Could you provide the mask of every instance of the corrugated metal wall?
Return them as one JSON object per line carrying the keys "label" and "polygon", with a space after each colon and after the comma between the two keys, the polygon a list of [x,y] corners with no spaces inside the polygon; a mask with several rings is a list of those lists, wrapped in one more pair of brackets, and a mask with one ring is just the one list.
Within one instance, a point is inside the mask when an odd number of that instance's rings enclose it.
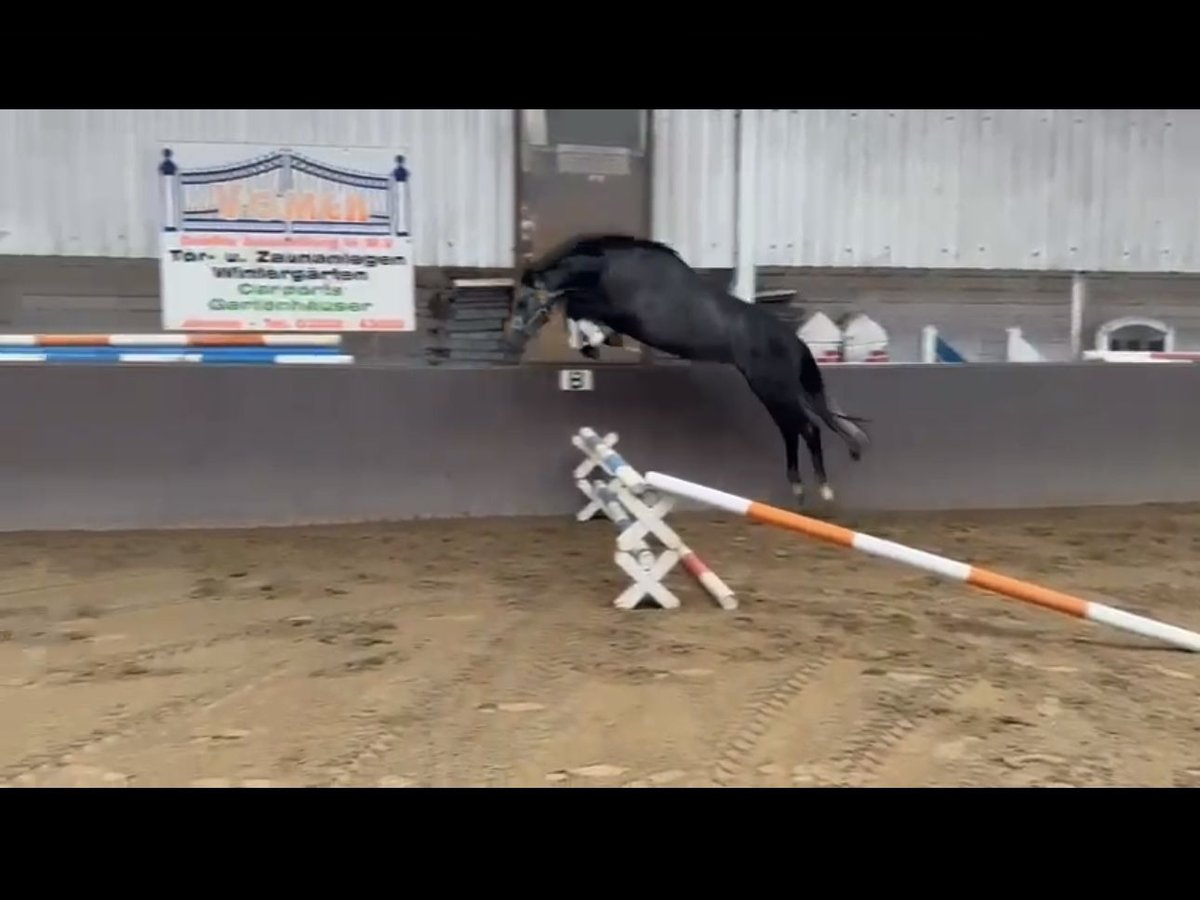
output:
{"label": "corrugated metal wall", "polygon": [[654,111],[652,187],[652,237],[672,245],[692,266],[704,268],[724,268],[734,265],[736,192],[736,155],[737,111],[732,109],[666,109]]}
{"label": "corrugated metal wall", "polygon": [[[817,267],[893,267],[1160,272],[1200,270],[1200,110],[747,110],[757,127],[755,249],[758,266]],[[418,264],[430,266],[507,267],[514,262],[514,117],[511,110],[0,110],[0,254],[152,258],[156,255],[154,158],[161,141],[189,139],[403,146],[411,161]],[[737,110],[655,110],[652,234],[675,245],[694,266],[722,268],[734,265],[737,203]]]}
{"label": "corrugated metal wall", "polygon": [[1200,110],[758,110],[756,263],[767,266],[901,267],[1167,272],[1200,270]]}
{"label": "corrugated metal wall", "polygon": [[192,140],[364,145],[402,148],[413,174],[412,194],[416,264],[427,266],[500,267],[512,266],[515,240],[514,119],[513,110],[471,109],[321,110],[0,110],[0,254],[156,258],[155,162],[162,142]]}

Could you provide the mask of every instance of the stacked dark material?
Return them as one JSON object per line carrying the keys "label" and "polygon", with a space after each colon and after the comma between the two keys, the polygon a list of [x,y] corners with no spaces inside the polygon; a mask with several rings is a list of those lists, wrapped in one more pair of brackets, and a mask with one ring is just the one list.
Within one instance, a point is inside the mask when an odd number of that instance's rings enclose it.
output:
{"label": "stacked dark material", "polygon": [[450,364],[458,366],[481,367],[515,365],[520,356],[505,346],[503,339],[503,327],[509,312],[512,287],[508,279],[480,279],[457,282],[449,289],[434,296],[428,304],[426,317],[426,358],[431,365]]}

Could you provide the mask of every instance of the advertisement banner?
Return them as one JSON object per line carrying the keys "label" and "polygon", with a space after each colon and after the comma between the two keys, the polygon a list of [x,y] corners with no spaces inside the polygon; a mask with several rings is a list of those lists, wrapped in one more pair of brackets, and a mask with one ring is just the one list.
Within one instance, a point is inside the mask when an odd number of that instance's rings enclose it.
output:
{"label": "advertisement banner", "polygon": [[415,330],[415,283],[409,217],[408,173],[403,153],[379,149],[233,143],[174,142],[163,146],[158,164],[160,189],[162,325],[165,330],[376,332],[409,332]]}

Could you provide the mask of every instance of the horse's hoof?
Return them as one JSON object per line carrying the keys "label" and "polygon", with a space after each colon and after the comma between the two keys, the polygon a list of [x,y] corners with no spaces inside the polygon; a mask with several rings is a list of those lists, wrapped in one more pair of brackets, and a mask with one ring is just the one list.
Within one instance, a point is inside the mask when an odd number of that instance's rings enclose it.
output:
{"label": "horse's hoof", "polygon": [[833,489],[828,485],[821,485],[820,492],[822,499],[826,502],[833,502],[835,495]]}
{"label": "horse's hoof", "polygon": [[802,507],[804,504],[804,500],[805,490],[803,484],[792,483],[791,488],[794,496],[795,502],[798,507]]}
{"label": "horse's hoof", "polygon": [[591,360],[597,360],[600,356],[598,349],[592,346],[586,346],[580,349],[582,355]]}
{"label": "horse's hoof", "polygon": [[854,450],[849,453],[852,460],[856,462],[860,460],[862,455],[860,451]]}

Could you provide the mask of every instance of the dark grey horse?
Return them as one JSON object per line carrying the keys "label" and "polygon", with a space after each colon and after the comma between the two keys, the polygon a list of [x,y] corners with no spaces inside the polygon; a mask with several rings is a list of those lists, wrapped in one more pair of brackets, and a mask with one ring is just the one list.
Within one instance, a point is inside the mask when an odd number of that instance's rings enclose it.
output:
{"label": "dark grey horse", "polygon": [[827,394],[821,371],[808,346],[780,319],[759,305],[744,302],[709,282],[663,243],[619,235],[578,236],[524,270],[505,332],[510,343],[527,341],[547,320],[554,304],[563,303],[568,319],[590,321],[659,350],[689,360],[735,365],[776,424],[786,447],[786,475],[798,500],[804,497],[798,465],[798,438],[805,440],[825,501],[834,499],[825,471],[820,431],[813,418],[819,419],[847,443],[851,457],[857,460],[869,439],[855,423],[865,421],[846,415]]}

